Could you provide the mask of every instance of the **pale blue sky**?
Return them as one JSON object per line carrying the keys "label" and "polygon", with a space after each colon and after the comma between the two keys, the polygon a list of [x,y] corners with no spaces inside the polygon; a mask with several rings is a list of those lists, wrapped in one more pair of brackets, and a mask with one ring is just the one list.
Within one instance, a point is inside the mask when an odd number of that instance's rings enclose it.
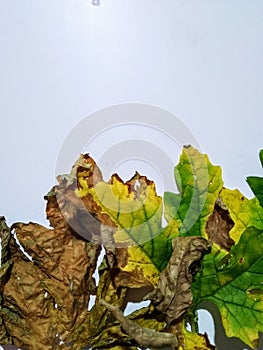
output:
{"label": "pale blue sky", "polygon": [[[0,104],[1,126],[0,149],[1,162],[0,201],[0,214],[5,215],[9,224],[15,221],[37,221],[45,224],[45,204],[43,196],[55,182],[56,162],[63,142],[74,126],[87,116],[99,109],[121,103],[136,102],[154,105],[173,113],[185,123],[213,162],[222,166],[226,186],[232,188],[237,187],[247,195],[252,195],[245,181],[246,175],[262,175],[257,153],[263,146],[263,64],[263,2],[258,0],[222,0],[218,1],[204,0],[165,0],[101,0],[101,6],[92,6],[90,0],[1,0],[0,5]],[[166,148],[158,143],[158,148]]]}

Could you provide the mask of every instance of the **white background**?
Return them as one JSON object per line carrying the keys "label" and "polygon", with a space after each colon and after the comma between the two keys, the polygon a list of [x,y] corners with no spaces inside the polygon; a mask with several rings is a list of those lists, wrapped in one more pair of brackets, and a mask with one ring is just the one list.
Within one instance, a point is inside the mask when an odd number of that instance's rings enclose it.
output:
{"label": "white background", "polygon": [[101,0],[101,6],[92,6],[89,0],[22,0],[1,0],[0,5],[0,39],[1,49],[0,80],[1,150],[0,212],[6,216],[9,222],[20,220],[44,220],[42,197],[55,182],[55,169],[56,159],[63,141],[73,127],[90,113],[111,105],[128,102],[140,102],[156,105],[173,113],[189,127],[213,162],[222,166],[226,186],[241,189],[245,194],[251,195],[244,177],[261,173],[257,152],[262,147],[263,77],[263,1],[210,1]]}
{"label": "white background", "polygon": [[73,127],[88,115],[102,108],[120,103],[139,102],[159,106],[174,114],[186,124],[198,140],[204,152],[208,154],[212,162],[222,166],[226,186],[232,188],[238,187],[246,196],[252,195],[245,181],[246,175],[258,175],[262,173],[258,159],[258,150],[263,147],[262,129],[263,101],[263,2],[258,0],[182,1],[174,0],[101,0],[101,6],[93,6],[89,0],[0,0],[0,114],[1,118],[0,149],[1,174],[0,179],[0,214],[6,216],[8,223],[31,220],[46,224],[43,197],[55,182],[56,162],[62,143]]}

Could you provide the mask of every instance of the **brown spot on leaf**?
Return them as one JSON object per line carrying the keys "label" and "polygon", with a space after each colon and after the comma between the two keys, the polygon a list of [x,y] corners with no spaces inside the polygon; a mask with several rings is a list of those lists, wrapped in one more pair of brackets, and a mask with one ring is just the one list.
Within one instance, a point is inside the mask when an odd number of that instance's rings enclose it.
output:
{"label": "brown spot on leaf", "polygon": [[217,244],[222,248],[228,251],[230,251],[231,246],[234,244],[234,241],[230,238],[229,233],[233,227],[234,223],[228,211],[221,198],[218,198],[215,205],[213,213],[210,216],[206,224],[205,230],[208,236],[211,241]]}
{"label": "brown spot on leaf", "polygon": [[241,265],[245,263],[245,258],[243,257],[241,257],[238,261],[240,265]]}
{"label": "brown spot on leaf", "polygon": [[125,302],[141,302],[146,295],[150,293],[153,289],[153,287],[151,286],[142,286],[144,287],[136,288],[131,288],[127,289],[126,298]]}
{"label": "brown spot on leaf", "polygon": [[98,182],[103,181],[102,174],[96,163],[93,159],[93,158],[88,155],[90,154],[80,155],[82,156],[78,159],[81,160],[75,164],[76,168],[77,177],[84,177],[89,187],[94,187]]}

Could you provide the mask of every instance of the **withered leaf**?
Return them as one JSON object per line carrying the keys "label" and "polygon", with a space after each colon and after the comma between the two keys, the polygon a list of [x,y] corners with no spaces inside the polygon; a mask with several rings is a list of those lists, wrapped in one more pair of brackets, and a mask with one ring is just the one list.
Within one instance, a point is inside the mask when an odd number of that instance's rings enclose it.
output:
{"label": "withered leaf", "polygon": [[163,314],[168,325],[169,324],[178,320],[187,310],[192,303],[192,292],[191,287],[193,275],[194,264],[198,262],[209,248],[210,244],[206,239],[198,236],[189,236],[185,237],[180,237],[174,238],[172,244],[173,248],[173,252],[168,264],[161,274],[159,280],[157,288],[147,296],[144,299],[151,299],[155,308]]}
{"label": "withered leaf", "polygon": [[[137,173],[128,181],[123,181],[114,173],[108,183],[104,181],[97,165],[89,155],[81,155],[69,175],[58,176],[59,184],[53,187],[46,197],[47,203],[47,216],[52,229],[33,223],[17,223],[12,226],[13,232],[6,226],[4,219],[0,217],[1,258],[0,279],[0,342],[28,350],[70,350],[97,349],[134,350],[139,346],[154,349],[213,349],[205,335],[186,331],[184,315],[190,307],[195,312],[200,296],[212,298],[214,291],[217,302],[221,298],[223,311],[227,295],[231,299],[235,292],[227,293],[228,283],[232,277],[228,260],[236,262],[235,269],[241,268],[252,255],[248,251],[244,258],[241,244],[238,252],[232,246],[237,237],[243,243],[241,226],[262,225],[262,217],[259,204],[222,190],[221,169],[212,165],[206,155],[202,155],[191,147],[184,149],[175,173],[179,194],[165,194],[165,212],[168,225],[165,229],[162,224],[163,206],[162,198],[156,194],[155,183]],[[258,274],[258,284],[247,285],[245,302],[252,309],[262,309],[262,280],[259,260],[255,264]],[[155,287],[154,291],[147,296],[152,300],[150,306],[125,317],[122,312],[130,301],[139,301]],[[106,251],[97,288],[94,283],[93,276],[102,244]],[[252,234],[260,257],[260,251],[262,234],[251,228],[246,237],[254,252]],[[249,327],[246,340],[248,344],[253,344],[260,327],[255,325]],[[214,243],[211,254],[207,254],[202,261],[203,269],[193,278],[203,256],[209,249],[210,241]],[[14,231],[27,253],[31,255],[32,261],[22,253],[13,236]],[[89,301],[92,294],[96,294],[95,305],[88,311]],[[231,333],[242,336],[232,320]],[[261,325],[260,312],[254,321]],[[231,252],[238,253],[238,259],[233,259]],[[225,262],[225,249],[230,251]],[[240,293],[244,285],[242,277]],[[258,213],[253,220],[252,212]],[[213,281],[212,288],[207,281]]]}
{"label": "withered leaf", "polygon": [[4,304],[0,311],[0,315],[3,319],[8,333],[15,339],[15,344],[22,348],[35,350],[50,349],[72,349],[71,336],[74,330],[83,320],[86,315],[90,295],[95,293],[93,278],[97,260],[101,247],[94,243],[83,240],[70,228],[59,213],[55,199],[49,196],[48,207],[47,211],[55,229],[48,229],[41,225],[31,223],[27,224],[19,223],[13,225],[12,227],[18,239],[27,253],[31,255],[32,261],[25,257],[13,239],[10,240],[11,258],[13,263],[11,273],[3,289],[3,296]]}
{"label": "withered leaf", "polygon": [[234,243],[234,239],[230,238],[229,232],[234,227],[234,223],[227,208],[224,204],[221,197],[219,197],[215,204],[214,210],[207,221],[205,228],[205,232],[206,232],[209,239],[213,242],[217,244],[222,248],[229,251],[231,247]]}
{"label": "withered leaf", "polygon": [[75,329],[71,339],[74,341],[73,349],[83,349],[88,343],[93,348],[103,349],[104,344],[111,345],[122,342],[117,337],[122,332],[120,332],[114,328],[114,331],[112,332],[111,324],[114,319],[110,312],[100,305],[100,300],[104,299],[118,307],[123,308],[125,304],[126,294],[126,289],[119,289],[117,292],[111,277],[111,272],[109,268],[106,268],[101,272],[96,294],[96,300],[94,305],[91,310],[86,312],[86,316],[82,320],[81,324]]}
{"label": "withered leaf", "polygon": [[0,216],[0,230],[1,248],[1,265],[5,263],[10,259],[10,255],[9,242],[11,238],[11,231],[9,227],[7,225],[4,217],[2,216]]}
{"label": "withered leaf", "polygon": [[[2,293],[5,285],[9,277],[10,272],[12,267],[12,262],[10,259],[11,254],[9,244],[11,237],[11,233],[10,229],[7,225],[4,217],[0,216],[0,247],[1,251],[0,272],[0,302],[2,308],[3,302]],[[4,320],[0,314],[0,344],[7,344],[11,343],[11,339],[8,334]]]}
{"label": "withered leaf", "polygon": [[120,322],[121,326],[129,336],[130,336],[141,346],[150,348],[154,350],[159,349],[175,349],[178,345],[178,341],[176,336],[170,333],[164,332],[157,332],[154,330],[148,328],[144,328],[140,326],[135,322],[124,316],[122,311],[119,308],[108,303],[105,300],[101,299],[100,304],[104,306],[112,312],[116,319]]}

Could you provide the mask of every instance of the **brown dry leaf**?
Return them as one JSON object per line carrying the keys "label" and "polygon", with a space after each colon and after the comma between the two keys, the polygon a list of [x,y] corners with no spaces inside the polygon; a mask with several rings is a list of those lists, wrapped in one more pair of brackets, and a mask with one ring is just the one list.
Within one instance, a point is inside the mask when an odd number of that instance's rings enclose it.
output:
{"label": "brown dry leaf", "polygon": [[178,341],[176,336],[170,333],[164,332],[157,332],[151,329],[142,327],[135,322],[124,316],[122,311],[119,308],[108,303],[105,300],[101,299],[100,304],[104,306],[109,310],[110,310],[117,320],[120,322],[121,326],[129,336],[133,338],[139,345],[145,347],[150,348],[154,350],[159,349],[175,349],[178,345]]}
{"label": "brown dry leaf", "polygon": [[203,255],[208,250],[210,243],[204,238],[197,236],[190,236],[186,237],[178,237],[174,239],[172,243],[173,247],[173,252],[168,264],[161,274],[157,288],[147,296],[145,298],[150,299],[157,310],[163,314],[168,325],[173,322],[178,320],[185,313],[192,303],[192,292],[191,287],[194,270],[196,268],[195,264],[199,262]]}
{"label": "brown dry leaf", "polygon": [[1,248],[1,265],[2,265],[7,262],[10,258],[10,253],[9,244],[11,237],[11,233],[10,229],[7,225],[4,217],[2,216],[0,216],[0,230]]}
{"label": "brown dry leaf", "polygon": [[[59,185],[54,187],[52,193],[56,193],[56,198],[59,206],[58,211],[77,234],[89,241],[91,241],[97,244],[104,245],[107,254],[108,262],[112,268],[116,265],[116,259],[113,239],[114,229],[116,225],[110,218],[108,214],[104,212],[98,203],[94,199],[92,194],[88,193],[81,198],[75,194],[81,187],[79,180],[80,177],[89,188],[93,188],[99,183],[103,183],[102,175],[94,160],[87,154],[81,155],[74,165],[70,174],[62,176],[58,176]],[[103,230],[104,226],[108,230]]]}
{"label": "brown dry leaf", "polygon": [[207,221],[205,228],[205,232],[207,233],[209,239],[213,242],[217,244],[222,248],[228,251],[230,251],[231,246],[234,244],[234,240],[230,238],[229,233],[233,227],[234,223],[227,208],[224,204],[221,197],[219,197],[216,202],[213,213],[212,213]]}
{"label": "brown dry leaf", "polygon": [[121,333],[120,329],[116,330],[115,327],[113,333],[111,326],[114,319],[110,312],[100,305],[100,300],[103,299],[107,300],[108,302],[121,308],[124,308],[126,303],[126,289],[122,288],[116,289],[111,277],[111,272],[109,268],[106,268],[101,271],[100,275],[99,284],[97,290],[95,303],[91,310],[86,312],[86,316],[81,324],[76,328],[72,337],[73,343],[74,341],[73,349],[81,349],[88,344],[93,347],[103,349],[103,346],[111,344],[114,346],[122,343],[119,337]]}
{"label": "brown dry leaf", "polygon": [[[11,252],[10,251],[9,244],[11,237],[11,235],[10,230],[5,221],[5,218],[1,216],[0,219],[0,238],[1,252],[0,275],[0,298],[1,308],[3,304],[3,302],[2,293],[6,282],[8,281],[10,271],[12,267],[12,262],[10,259]],[[11,340],[7,332],[4,320],[3,319],[0,314],[0,344],[7,344],[11,343]]]}
{"label": "brown dry leaf", "polygon": [[116,226],[106,213],[103,213],[102,209],[96,202],[91,194],[88,194],[80,199],[76,194],[76,191],[80,188],[79,178],[83,179],[88,187],[92,188],[103,181],[101,173],[94,160],[87,154],[81,155],[74,165],[70,174],[63,176],[58,176],[59,185],[55,186],[53,189],[53,193],[55,193],[59,206],[59,210],[68,224],[74,229],[74,231],[86,239],[101,244],[100,225],[103,224],[110,227],[114,227]]}
{"label": "brown dry leaf", "polygon": [[90,295],[95,293],[95,288],[92,276],[96,267],[96,263],[101,247],[93,243],[85,241],[77,236],[60,215],[55,198],[49,194],[47,212],[50,220],[55,228],[49,229],[37,224],[31,223],[27,224],[17,223],[13,227],[17,237],[27,253],[31,255],[32,261],[25,257],[12,238],[10,247],[12,252],[13,265],[10,277],[4,287],[3,292],[4,304],[1,311],[7,330],[14,340],[16,345],[34,350],[51,349],[72,349],[71,335],[74,330],[85,318]]}

